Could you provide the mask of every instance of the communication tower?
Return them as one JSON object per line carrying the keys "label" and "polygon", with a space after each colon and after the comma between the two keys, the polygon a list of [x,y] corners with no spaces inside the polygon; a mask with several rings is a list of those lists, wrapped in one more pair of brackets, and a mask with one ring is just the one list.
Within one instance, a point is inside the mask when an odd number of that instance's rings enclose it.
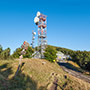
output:
{"label": "communication tower", "polygon": [[33,49],[34,47],[34,43],[36,32],[35,33],[32,29],[32,42],[31,45]]}
{"label": "communication tower", "polygon": [[47,25],[46,26],[47,22],[47,19],[46,21],[47,16],[43,14],[42,14],[39,12],[37,12],[37,15],[34,20],[35,23],[38,27],[38,50],[41,51],[41,58],[44,58],[44,51],[47,45],[47,27],[46,29]]}

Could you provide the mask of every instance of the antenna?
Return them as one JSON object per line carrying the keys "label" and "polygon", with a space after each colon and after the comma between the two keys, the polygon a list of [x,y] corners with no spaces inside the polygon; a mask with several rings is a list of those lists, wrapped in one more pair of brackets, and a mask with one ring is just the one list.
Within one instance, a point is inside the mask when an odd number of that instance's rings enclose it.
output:
{"label": "antenna", "polygon": [[36,32],[35,33],[32,29],[32,42],[31,45],[33,49],[34,47],[34,43]]}
{"label": "antenna", "polygon": [[38,18],[41,14],[38,10],[37,15]]}
{"label": "antenna", "polygon": [[42,51],[41,52],[41,58],[44,58],[44,52],[46,51],[44,51],[47,45],[47,39],[46,41],[47,35],[47,27],[46,29],[47,25],[46,26],[47,22],[46,20],[47,16],[43,14],[42,14],[39,12],[37,12],[37,16],[34,18],[34,22],[38,27],[38,50]]}
{"label": "antenna", "polygon": [[34,22],[37,26],[39,22],[39,18],[37,17],[34,18]]}

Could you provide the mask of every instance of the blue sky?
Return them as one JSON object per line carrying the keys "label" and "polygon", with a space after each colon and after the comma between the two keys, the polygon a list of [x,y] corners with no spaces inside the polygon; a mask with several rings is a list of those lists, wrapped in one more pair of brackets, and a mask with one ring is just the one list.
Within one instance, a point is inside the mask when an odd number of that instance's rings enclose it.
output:
{"label": "blue sky", "polygon": [[[12,51],[13,52],[16,48],[20,47],[23,42],[25,40],[31,43],[32,35],[32,30],[36,31],[37,33],[37,27],[34,23],[34,18],[36,15],[37,11],[39,11],[42,13],[47,15],[48,16],[47,21],[47,34],[48,44],[58,46],[75,50],[85,50],[90,51],[90,0],[42,0],[44,1],[40,0],[0,0],[0,43],[3,47],[4,49],[8,47],[10,47]],[[37,44],[37,36],[36,34],[35,47]]]}

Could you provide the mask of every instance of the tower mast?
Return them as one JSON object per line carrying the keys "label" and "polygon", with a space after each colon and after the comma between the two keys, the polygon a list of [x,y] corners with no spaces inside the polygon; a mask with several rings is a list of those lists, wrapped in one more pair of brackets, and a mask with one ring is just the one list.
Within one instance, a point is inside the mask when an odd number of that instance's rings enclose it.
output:
{"label": "tower mast", "polygon": [[44,58],[44,51],[47,45],[47,39],[46,41],[47,35],[47,30],[46,26],[47,28],[46,21],[47,16],[43,14],[42,14],[39,12],[37,12],[37,16],[35,17],[34,21],[36,24],[37,26],[38,24],[38,50],[40,50],[41,54],[41,58]]}

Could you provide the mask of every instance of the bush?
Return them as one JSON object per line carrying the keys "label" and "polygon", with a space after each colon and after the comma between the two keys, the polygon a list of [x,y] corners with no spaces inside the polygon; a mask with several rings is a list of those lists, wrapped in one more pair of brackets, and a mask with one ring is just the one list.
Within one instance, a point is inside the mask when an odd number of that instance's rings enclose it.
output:
{"label": "bush", "polygon": [[60,51],[66,55],[69,55],[71,60],[75,62],[82,68],[90,71],[90,52],[88,51],[76,51],[64,48],[59,47],[55,47],[57,51]]}
{"label": "bush", "polygon": [[80,66],[84,69],[86,69],[90,71],[90,52],[84,51],[75,51],[73,55],[71,56],[74,61],[78,64],[80,65],[78,66]]}
{"label": "bush", "polygon": [[[30,47],[28,47],[27,51],[26,49],[26,54],[22,56],[25,58],[31,58],[31,56],[34,51],[35,50]],[[19,58],[20,54],[21,56],[21,51],[24,49],[20,48],[17,48],[13,54],[12,56],[15,58]]]}
{"label": "bush", "polygon": [[1,45],[0,46],[0,55],[2,53],[3,49]]}
{"label": "bush", "polygon": [[56,49],[51,46],[48,46],[45,50],[44,57],[45,55],[45,59],[51,61],[49,62],[54,62],[52,61],[56,60],[57,54],[56,56],[57,51],[55,50]]}
{"label": "bush", "polygon": [[9,59],[10,55],[10,48],[8,48],[4,50],[1,51],[1,48],[0,49],[1,53],[0,51],[0,59]]}
{"label": "bush", "polygon": [[34,53],[34,49],[32,47],[28,47],[27,51],[26,49],[26,55],[25,53],[24,58],[31,58],[32,57],[32,53]]}
{"label": "bush", "polygon": [[13,58],[19,58],[19,57],[21,54],[22,48],[17,48],[12,55]]}

